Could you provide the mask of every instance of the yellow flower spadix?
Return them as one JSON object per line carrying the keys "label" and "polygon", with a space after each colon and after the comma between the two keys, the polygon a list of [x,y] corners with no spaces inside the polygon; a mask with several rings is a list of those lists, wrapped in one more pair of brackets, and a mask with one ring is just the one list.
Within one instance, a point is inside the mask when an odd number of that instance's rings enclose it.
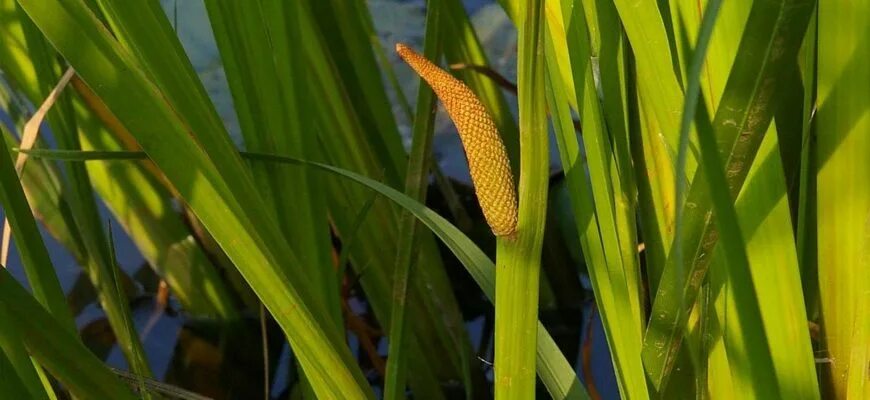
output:
{"label": "yellow flower spadix", "polygon": [[517,199],[511,170],[504,144],[492,118],[477,96],[462,82],[437,66],[404,44],[396,44],[396,51],[404,61],[410,65],[420,77],[428,83],[445,108],[448,114],[456,126],[464,148],[476,194],[485,218],[495,236],[513,236],[517,230]]}

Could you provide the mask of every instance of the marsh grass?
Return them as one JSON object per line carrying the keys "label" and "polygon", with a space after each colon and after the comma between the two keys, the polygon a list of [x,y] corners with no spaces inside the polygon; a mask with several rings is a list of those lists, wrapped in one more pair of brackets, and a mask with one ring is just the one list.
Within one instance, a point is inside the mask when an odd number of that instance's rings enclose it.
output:
{"label": "marsh grass", "polygon": [[[0,365],[14,372],[0,381],[0,397],[51,398],[58,386],[80,398],[131,398],[154,383],[120,283],[131,279],[117,268],[95,197],[101,200],[187,313],[230,324],[261,303],[293,351],[296,393],[323,398],[372,398],[381,386],[389,397],[452,398],[457,392],[469,398],[530,398],[538,391],[536,376],[554,399],[597,397],[578,379],[572,353],[538,319],[539,299],[567,314],[552,278],[588,276],[604,330],[621,398],[870,398],[870,297],[866,296],[870,238],[870,141],[867,134],[870,8],[866,1],[842,4],[796,0],[634,2],[630,1],[504,0],[499,2],[518,29],[518,120],[514,120],[498,82],[470,67],[457,72],[490,111],[504,141],[519,184],[519,226],[516,240],[492,239],[470,200],[463,205],[475,222],[469,230],[436,212],[426,191],[444,195],[458,209],[448,180],[428,187],[435,99],[422,85],[415,102],[399,108],[414,120],[411,153],[405,152],[381,72],[397,87],[388,53],[378,47],[365,1],[205,1],[241,129],[243,147],[232,141],[159,2],[56,0],[0,0],[0,69],[9,85],[1,99],[20,130],[26,117],[11,99],[18,96],[40,105],[68,66],[77,74],[47,116],[56,147],[39,140],[20,179],[12,162],[19,137],[4,129],[0,165],[0,199],[31,291],[0,270]],[[69,249],[86,272],[136,380],[115,373],[81,340],[37,224]],[[459,0],[429,0],[424,54],[438,64],[487,65],[485,53]],[[491,382],[463,323],[468,306],[451,267],[456,261],[494,306],[494,375]],[[553,126],[573,219],[549,209],[548,124]],[[553,239],[581,249],[584,269],[567,262],[541,269],[541,259],[569,259],[570,253],[547,250]],[[543,233],[553,219],[562,220],[580,239]],[[347,304],[353,291],[371,310],[362,317]],[[386,365],[375,349],[381,335],[390,338]],[[347,344],[350,331],[365,351],[353,352]],[[808,323],[822,327],[811,339]]]}

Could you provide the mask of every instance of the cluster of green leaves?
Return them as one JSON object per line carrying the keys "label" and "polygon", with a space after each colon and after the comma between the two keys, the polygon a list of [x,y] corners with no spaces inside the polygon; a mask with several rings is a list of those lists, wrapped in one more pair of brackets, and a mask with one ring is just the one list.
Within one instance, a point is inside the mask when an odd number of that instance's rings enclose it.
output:
{"label": "cluster of green leaves", "polygon": [[[0,385],[0,394],[48,398],[54,395],[43,368],[77,397],[129,398],[133,392],[82,345],[37,227],[37,218],[84,266],[132,370],[144,380],[150,376],[146,357],[132,328],[109,236],[97,215],[96,192],[188,312],[228,320],[236,319],[241,308],[225,275],[241,277],[282,329],[296,356],[306,391],[320,398],[371,398],[375,395],[346,343],[341,266],[332,262],[331,230],[345,244],[341,260],[350,260],[379,324],[389,329],[390,349],[384,380],[385,398],[403,398],[407,386],[418,396],[443,399],[442,382],[461,380],[469,398],[488,393],[435,240],[440,238],[495,305],[495,393],[497,398],[532,398],[538,376],[554,398],[589,398],[573,368],[537,317],[548,189],[547,120],[554,129],[576,228],[621,393],[624,398],[816,398],[829,393],[839,398],[870,397],[870,300],[866,270],[870,263],[870,137],[867,133],[870,50],[861,44],[870,29],[870,6],[865,0],[843,5],[800,0],[634,2],[625,0],[501,0],[501,5],[517,26],[519,119],[515,122],[496,83],[469,70],[460,74],[493,113],[519,177],[519,232],[515,240],[498,239],[496,264],[454,224],[423,205],[430,171],[434,98],[422,87],[414,107],[402,105],[414,124],[410,155],[404,152],[381,73],[396,82],[363,1],[204,0],[240,123],[244,152],[235,147],[159,3],[116,0],[0,0],[0,68],[13,90],[3,92],[7,110],[13,93],[40,105],[68,64],[78,74],[47,117],[59,148],[34,151],[19,181],[10,158],[0,157],[0,200],[11,225],[33,295],[28,294],[8,273],[0,271],[0,363],[16,373]],[[432,60],[487,64],[460,0],[429,0],[423,52]],[[0,154],[11,154],[16,138],[4,130]],[[813,342],[808,324],[820,324],[821,334]],[[180,200],[187,225],[172,205]],[[580,117],[582,136],[575,131],[573,116]]]}

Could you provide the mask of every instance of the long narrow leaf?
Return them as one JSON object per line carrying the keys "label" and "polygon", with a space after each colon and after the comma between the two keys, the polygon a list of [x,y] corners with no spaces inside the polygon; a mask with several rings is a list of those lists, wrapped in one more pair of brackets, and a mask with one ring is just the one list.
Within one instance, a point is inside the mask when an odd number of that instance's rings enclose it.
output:
{"label": "long narrow leaf", "polygon": [[[114,266],[110,259],[108,250],[105,246],[106,240],[89,176],[83,165],[74,163],[67,165],[66,180],[63,185],[65,197],[70,206],[70,211],[87,254],[85,269],[92,283],[97,290],[98,297],[116,337],[119,347],[133,370],[140,375],[150,376],[151,372],[141,342],[135,333],[127,330],[124,321],[129,318],[130,308],[114,289],[112,274]],[[57,72],[56,54],[34,24],[26,18],[22,18],[25,37],[37,74],[38,81],[42,89],[42,98],[48,97],[51,89],[61,77]],[[48,120],[59,148],[74,150],[81,148],[71,95],[72,91],[64,91],[58,98],[48,115]]]}
{"label": "long narrow leaf", "polygon": [[[492,301],[495,296],[495,266],[482,250],[457,228],[435,212],[391,187],[354,172],[322,163],[312,162],[290,157],[246,152],[240,154],[245,158],[262,162],[275,162],[301,165],[319,169],[343,177],[377,192],[412,213],[437,236],[438,236],[460,261],[480,287],[484,294]],[[538,374],[555,399],[582,399],[587,397],[571,366],[558,349],[555,342],[539,321],[537,329],[538,334],[537,352]],[[34,149],[27,152],[33,157],[41,157],[71,161],[98,161],[107,157],[133,160],[147,158],[145,152],[105,152],[101,151],[79,152]]]}
{"label": "long narrow leaf", "polygon": [[[321,157],[331,164],[372,176],[382,176],[392,186],[403,185],[406,163],[403,157],[396,157],[388,150],[400,144],[400,136],[393,130],[371,132],[371,116],[362,115],[369,105],[356,106],[353,99],[381,97],[377,94],[359,92],[384,88],[370,83],[360,87],[358,76],[345,76],[350,66],[337,65],[338,57],[327,38],[336,34],[325,35],[307,2],[290,2],[294,5],[299,34],[295,39],[299,69],[295,79],[306,84],[321,149]],[[408,325],[413,331],[413,337],[409,344],[409,383],[414,391],[440,397],[442,393],[439,381],[444,378],[459,379],[470,363],[474,364],[470,342],[461,322],[461,316],[434,239],[428,232],[423,231],[420,238],[419,257],[410,291],[417,294],[409,299]],[[399,209],[387,202],[376,202],[354,238],[357,243],[350,255],[353,264],[360,271],[367,266],[359,281],[381,326],[389,326],[394,257],[397,253]],[[339,181],[329,181],[329,211],[338,234],[342,239],[350,231],[358,211],[368,199],[368,194],[358,186]],[[379,137],[376,142],[369,138],[374,135]],[[389,108],[382,101],[379,106]],[[360,69],[371,68],[361,64]]]}
{"label": "long narrow leaf", "polygon": [[34,293],[34,297],[48,309],[64,328],[69,332],[73,332],[75,328],[74,319],[68,308],[63,291],[51,263],[49,255],[27,202],[12,161],[9,157],[5,139],[1,139],[0,145],[0,199],[5,215],[9,220],[24,269]]}
{"label": "long narrow leaf", "polygon": [[[396,264],[393,273],[393,290],[389,336],[390,340],[389,344],[384,395],[385,400],[403,399],[405,388],[405,352],[407,337],[405,333],[406,305],[409,296],[408,289],[410,277],[416,264],[418,241],[418,222],[408,211],[404,211],[399,219],[399,241],[397,248]],[[425,201],[428,184],[428,166],[432,164],[432,145],[435,122],[435,97],[431,89],[421,81],[419,86],[414,120],[412,141],[406,173],[405,194],[419,202]],[[440,12],[438,6],[430,6],[427,11],[424,57],[436,60],[441,56]],[[471,380],[466,378],[466,397],[471,398]]]}
{"label": "long narrow leaf", "polygon": [[528,0],[523,5],[519,34],[518,71],[518,90],[520,125],[519,212],[517,238],[498,238],[496,288],[495,345],[495,395],[497,399],[525,399],[533,397],[535,385],[533,365],[536,336],[532,329],[537,319],[540,261],[548,191],[548,142],[544,86],[545,78],[543,7],[543,0]]}
{"label": "long narrow leaf", "polygon": [[870,394],[868,364],[870,358],[870,298],[868,294],[870,255],[870,147],[869,89],[870,53],[866,41],[870,28],[870,5],[865,1],[837,4],[819,1],[818,18],[818,108],[816,125],[817,139],[816,155],[818,247],[818,281],[824,336],[824,346],[831,361],[825,364],[826,386],[835,398],[867,398]]}
{"label": "long narrow leaf", "polygon": [[[163,177],[151,163],[94,163],[85,165],[95,190],[156,273],[168,284],[171,291],[188,312],[198,315],[204,315],[230,320],[237,317],[237,311],[226,285],[205,252],[192,237],[181,216],[173,210],[173,196],[167,188]],[[74,78],[72,84],[85,104],[76,101],[75,107],[80,130],[80,141],[83,149],[121,150],[135,146],[135,141],[93,92],[80,79]]]}
{"label": "long narrow leaf", "polygon": [[80,341],[74,333],[63,327],[37,303],[33,299],[4,268],[0,268],[0,307],[4,307],[4,314],[10,316],[16,321],[25,345],[32,356],[44,366],[77,397],[90,398],[135,399],[132,394]]}
{"label": "long narrow leaf", "polygon": [[190,130],[133,59],[103,28],[100,23],[80,0],[37,1],[21,0],[21,4],[46,36],[76,69],[82,78],[105,102],[108,107],[131,132],[143,148],[167,176],[255,290],[286,333],[303,368],[318,395],[351,398],[367,398],[372,395],[338,332],[326,329],[313,315],[323,314],[324,307],[305,292],[304,277],[295,277],[293,284],[280,270],[279,262],[298,262],[286,244],[281,242],[277,226],[263,212],[263,204],[237,154],[228,154],[216,165],[213,157],[220,157],[230,138],[213,140],[206,135],[195,139]]}
{"label": "long narrow leaf", "polygon": [[[776,85],[779,66],[796,56],[811,10],[807,1],[769,2],[763,1],[754,3],[737,57],[747,61],[734,66],[713,123],[719,150],[727,157],[726,169],[729,190],[733,199],[739,193],[772,116],[776,100]],[[684,212],[686,228],[683,236],[675,239],[685,242],[680,245],[687,251],[686,263],[679,264],[673,254],[669,257],[653,306],[652,319],[646,333],[644,348],[644,362],[651,380],[660,384],[672,369],[682,336],[682,330],[688,317],[687,309],[694,304],[702,278],[706,274],[716,241],[716,229],[712,226],[711,199],[708,185],[693,185],[689,192]],[[695,176],[707,176],[701,171],[697,171]]]}
{"label": "long narrow leaf", "polygon": [[[620,390],[624,396],[643,398],[647,392],[642,366],[638,355],[642,340],[642,323],[636,245],[634,230],[625,228],[629,206],[621,186],[630,183],[621,181],[610,138],[603,117],[598,92],[595,87],[590,36],[583,9],[575,8],[571,10],[567,45],[569,45],[571,81],[565,81],[558,69],[549,63],[559,62],[554,49],[547,48],[550,85],[553,92],[551,101],[553,114],[559,118],[556,128],[557,140],[586,261],[596,299],[606,331]],[[572,84],[581,116],[587,165],[580,160],[579,144],[573,129],[565,85]],[[558,25],[550,23],[550,32],[559,29]],[[623,251],[626,244],[629,248],[627,254]]]}

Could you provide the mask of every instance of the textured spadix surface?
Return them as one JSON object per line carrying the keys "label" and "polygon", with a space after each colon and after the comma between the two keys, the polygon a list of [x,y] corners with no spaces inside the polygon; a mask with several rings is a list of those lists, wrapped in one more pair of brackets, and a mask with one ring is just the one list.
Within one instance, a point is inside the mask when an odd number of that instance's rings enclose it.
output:
{"label": "textured spadix surface", "polygon": [[517,201],[513,178],[504,144],[489,113],[474,93],[463,83],[404,44],[396,44],[396,51],[432,88],[456,126],[465,151],[474,188],[483,213],[494,234],[498,236],[511,236],[516,232],[517,222]]}

